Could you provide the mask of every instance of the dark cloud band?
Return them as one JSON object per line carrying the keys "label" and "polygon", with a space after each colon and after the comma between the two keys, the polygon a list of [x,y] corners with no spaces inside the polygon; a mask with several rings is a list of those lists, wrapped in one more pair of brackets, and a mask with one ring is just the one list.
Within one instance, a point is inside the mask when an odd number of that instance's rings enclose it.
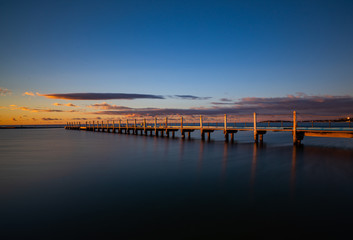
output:
{"label": "dark cloud band", "polygon": [[47,98],[55,99],[74,100],[107,100],[120,99],[124,100],[143,99],[164,99],[164,97],[163,96],[147,94],[140,94],[118,93],[54,93],[52,94],[38,94],[39,96],[43,96]]}

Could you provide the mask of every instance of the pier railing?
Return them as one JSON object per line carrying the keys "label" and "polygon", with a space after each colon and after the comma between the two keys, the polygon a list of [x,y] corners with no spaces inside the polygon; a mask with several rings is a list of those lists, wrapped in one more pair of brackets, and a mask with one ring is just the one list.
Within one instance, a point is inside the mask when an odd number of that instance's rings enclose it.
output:
{"label": "pier railing", "polygon": [[205,140],[205,134],[207,134],[209,139],[212,132],[217,131],[223,131],[226,141],[229,141],[229,134],[233,142],[234,134],[240,131],[253,131],[255,141],[263,141],[263,136],[267,131],[280,132],[292,132],[294,144],[300,143],[304,136],[329,137],[342,137],[353,138],[353,128],[350,117],[344,117],[322,116],[305,114],[299,115],[294,111],[292,115],[287,114],[275,115],[258,114],[254,113],[251,115],[229,115],[225,114],[222,116],[179,116],[151,117],[143,117],[131,119],[130,118],[113,120],[99,121],[86,121],[85,123],[77,122],[67,122],[66,129],[74,129],[92,131],[113,132],[131,134],[140,134],[160,136],[165,136],[169,137],[170,132],[174,138],[176,131],[180,131],[183,139],[187,133],[189,139],[192,131],[199,130],[201,133],[201,138]]}

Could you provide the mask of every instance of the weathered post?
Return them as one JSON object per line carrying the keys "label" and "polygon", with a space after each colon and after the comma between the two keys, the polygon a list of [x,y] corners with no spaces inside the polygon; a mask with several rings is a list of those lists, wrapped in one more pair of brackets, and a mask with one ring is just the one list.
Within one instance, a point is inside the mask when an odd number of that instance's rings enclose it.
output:
{"label": "weathered post", "polygon": [[128,119],[126,119],[126,127],[125,134],[130,134],[129,130],[129,126]]}
{"label": "weathered post", "polygon": [[168,117],[166,117],[165,120],[165,132],[167,137],[169,138],[168,124]]}
{"label": "weathered post", "polygon": [[157,125],[157,117],[155,117],[154,122],[155,136],[157,136],[158,138]]}
{"label": "weathered post", "polygon": [[112,132],[115,133],[115,121],[113,119]]}
{"label": "weathered post", "polygon": [[134,119],[134,134],[138,135],[137,134],[137,131],[136,126],[137,128],[136,123],[136,119]]}
{"label": "weathered post", "polygon": [[146,119],[143,120],[143,126],[144,124],[143,128],[144,126],[144,134],[147,135],[146,126]]}
{"label": "weathered post", "polygon": [[181,115],[181,126],[180,124],[181,135],[182,139],[185,139],[185,134],[183,130],[183,118]]}
{"label": "weathered post", "polygon": [[255,111],[253,115],[254,115],[253,132],[254,130],[254,141],[257,142],[258,142],[257,126],[257,117]]}
{"label": "weathered post", "polygon": [[200,115],[200,125],[201,139],[204,140],[205,140],[205,134],[203,130],[203,122],[202,115]]}
{"label": "weathered post", "polygon": [[293,144],[297,144],[297,124],[296,111],[293,111]]}
{"label": "weathered post", "polygon": [[224,114],[224,129],[226,132],[227,128],[227,116],[228,115]]}
{"label": "weathered post", "polygon": [[228,115],[224,114],[224,129],[225,141],[228,142],[229,140],[229,135],[227,129],[227,116]]}

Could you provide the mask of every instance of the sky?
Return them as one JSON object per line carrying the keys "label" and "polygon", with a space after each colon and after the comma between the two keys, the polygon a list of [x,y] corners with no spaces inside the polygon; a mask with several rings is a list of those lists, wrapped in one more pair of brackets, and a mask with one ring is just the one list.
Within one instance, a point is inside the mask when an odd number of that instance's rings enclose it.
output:
{"label": "sky", "polygon": [[315,1],[311,0],[279,1],[220,1],[157,1],[32,1],[0,0],[0,125],[21,124],[56,124],[71,121],[92,121],[96,119],[119,119],[129,117],[177,115],[197,115],[250,114],[254,112],[265,114],[290,114],[294,110],[303,114],[351,116],[353,111],[353,1]]}

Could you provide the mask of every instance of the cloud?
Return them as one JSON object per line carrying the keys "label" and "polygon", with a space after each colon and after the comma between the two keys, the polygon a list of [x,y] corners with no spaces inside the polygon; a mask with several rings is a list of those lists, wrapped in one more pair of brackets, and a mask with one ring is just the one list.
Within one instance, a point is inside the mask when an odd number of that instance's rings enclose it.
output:
{"label": "cloud", "polygon": [[6,88],[0,88],[0,96],[2,96],[11,95],[12,93],[12,91]]}
{"label": "cloud", "polygon": [[188,100],[206,100],[212,98],[210,97],[201,97],[190,95],[174,95],[174,97]]}
{"label": "cloud", "polygon": [[221,98],[220,101],[225,102],[231,102],[232,100],[228,98]]}
{"label": "cloud", "polygon": [[65,112],[67,111],[52,109],[45,109],[33,108],[23,107],[19,107],[16,105],[10,105],[12,111],[13,110],[20,110],[24,111],[37,112],[51,112],[49,113],[56,112]]}
{"label": "cloud", "polygon": [[290,116],[295,109],[303,117],[314,117],[319,115],[322,116],[343,116],[352,115],[353,97],[351,96],[332,96],[328,95],[322,96],[311,96],[300,94],[282,97],[270,98],[265,98],[251,97],[243,98],[235,102],[230,106],[222,106],[204,107],[184,109],[172,108],[130,108],[126,110],[108,111],[102,111],[92,112],[89,114],[114,115],[127,115],[134,114],[136,116],[178,115],[220,115],[224,114],[245,115],[245,114],[250,115],[254,112],[265,115],[273,115],[278,114]]}
{"label": "cloud", "polygon": [[232,102],[211,102],[211,104],[216,105],[234,105],[234,103]]}
{"label": "cloud", "polygon": [[86,118],[71,118],[71,120],[89,120]]}
{"label": "cloud", "polygon": [[46,121],[54,121],[61,120],[63,119],[55,118],[41,118],[41,120]]}
{"label": "cloud", "polygon": [[79,107],[76,105],[71,103],[63,104],[58,103],[54,103],[52,105],[56,106],[60,106],[75,107]]}
{"label": "cloud", "polygon": [[32,92],[26,92],[21,95],[25,96],[27,95],[28,96],[34,96],[36,95]]}
{"label": "cloud", "polygon": [[111,105],[105,102],[104,102],[100,104],[93,104],[88,106],[88,107],[97,109],[110,110],[126,110],[133,109],[128,107],[123,106]]}
{"label": "cloud", "polygon": [[127,100],[138,99],[164,99],[164,96],[145,94],[141,94],[119,93],[61,93],[45,94],[41,94],[37,93],[37,95],[46,97],[47,98],[55,99],[76,100],[101,100],[122,99]]}

